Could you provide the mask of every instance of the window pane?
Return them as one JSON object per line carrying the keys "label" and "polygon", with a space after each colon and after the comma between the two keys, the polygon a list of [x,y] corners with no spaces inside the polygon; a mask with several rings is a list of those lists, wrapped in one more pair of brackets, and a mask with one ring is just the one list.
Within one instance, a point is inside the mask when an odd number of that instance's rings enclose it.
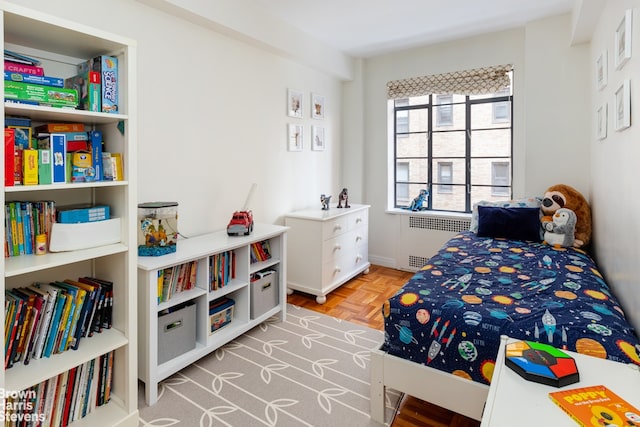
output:
{"label": "window pane", "polygon": [[471,138],[471,157],[496,157],[498,156],[511,157],[511,129],[490,129],[488,130],[478,130],[472,131]]}
{"label": "window pane", "polygon": [[[434,106],[433,109],[433,127],[434,131],[443,130],[458,130],[465,129],[466,123],[465,104],[446,104],[448,105]],[[451,120],[445,121],[440,117],[450,117]]]}
{"label": "window pane", "polygon": [[445,192],[433,191],[432,197],[433,209],[439,210],[456,211],[465,211],[466,186],[462,185],[451,185],[451,192]]}
{"label": "window pane", "polygon": [[465,157],[466,131],[455,131],[453,132],[433,132],[433,141],[432,148],[434,157]]}
{"label": "window pane", "polygon": [[397,161],[396,166],[396,171],[400,168],[404,168],[408,167],[408,172],[407,177],[405,181],[409,182],[418,183],[424,183],[428,182],[428,166],[427,159],[404,159],[401,161]]}
{"label": "window pane", "polygon": [[504,128],[510,126],[510,111],[506,118],[502,120],[496,121],[495,116],[496,111],[494,106],[498,105],[507,106],[510,110],[510,104],[508,101],[495,103],[491,102],[478,104],[473,104],[471,107],[471,129]]}
{"label": "window pane", "polygon": [[[471,167],[472,185],[484,185],[490,187],[494,184],[494,164],[499,163],[505,163],[505,159],[501,158],[476,158],[471,160]],[[511,173],[507,165],[506,169],[509,171],[505,173],[510,177]]]}
{"label": "window pane", "polygon": [[[444,159],[434,159],[432,165],[434,171],[433,184],[458,184],[465,185],[465,159],[446,158]],[[442,165],[446,165],[450,165],[450,172],[447,181],[441,181],[439,174]]]}
{"label": "window pane", "polygon": [[510,195],[510,167],[508,162],[493,162],[492,165],[492,194],[497,196]]}
{"label": "window pane", "polygon": [[409,131],[409,115],[407,110],[400,110],[396,112],[396,132],[399,133],[408,133]]}
{"label": "window pane", "polygon": [[398,136],[396,143],[396,158],[415,157],[426,157],[428,154],[427,135],[423,133],[421,134],[410,134],[402,137]]}
{"label": "window pane", "polygon": [[425,108],[418,109],[408,110],[409,118],[409,132],[426,132],[428,129],[427,116],[428,118],[428,110]]}

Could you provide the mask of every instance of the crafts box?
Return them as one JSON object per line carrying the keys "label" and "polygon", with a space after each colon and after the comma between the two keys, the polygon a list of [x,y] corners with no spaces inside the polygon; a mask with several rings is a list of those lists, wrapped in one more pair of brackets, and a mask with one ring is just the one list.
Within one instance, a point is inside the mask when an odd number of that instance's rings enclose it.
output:
{"label": "crafts box", "polygon": [[176,252],[178,233],[178,202],[146,202],[138,205],[138,256],[160,256],[166,254]]}

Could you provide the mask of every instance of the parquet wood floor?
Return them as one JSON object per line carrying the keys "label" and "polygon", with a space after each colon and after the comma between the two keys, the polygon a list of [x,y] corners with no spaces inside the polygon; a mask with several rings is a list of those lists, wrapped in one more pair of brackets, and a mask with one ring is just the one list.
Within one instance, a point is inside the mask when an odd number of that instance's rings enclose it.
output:
{"label": "parquet wood floor", "polygon": [[[317,304],[314,296],[303,293],[297,291],[288,296],[288,302],[308,309],[376,329],[383,330],[383,320],[381,312],[382,303],[394,294],[413,274],[408,272],[372,265],[368,274],[361,274],[330,293],[325,304]],[[417,426],[432,427],[479,427],[479,422],[461,415],[410,396],[405,396],[391,427],[413,427]]]}

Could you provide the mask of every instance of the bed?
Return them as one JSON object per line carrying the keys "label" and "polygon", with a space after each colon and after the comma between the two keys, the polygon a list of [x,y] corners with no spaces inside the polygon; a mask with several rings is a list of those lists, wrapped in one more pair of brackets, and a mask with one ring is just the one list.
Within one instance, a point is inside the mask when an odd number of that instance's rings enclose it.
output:
{"label": "bed", "polygon": [[373,419],[384,423],[385,387],[389,387],[473,418],[480,420],[496,358],[501,335],[552,344],[556,347],[626,363],[640,364],[640,343],[615,296],[608,287],[591,257],[580,249],[555,247],[542,242],[486,237],[480,237],[474,231],[464,231],[453,237],[382,308],[385,321],[385,343],[371,354],[371,414]]}

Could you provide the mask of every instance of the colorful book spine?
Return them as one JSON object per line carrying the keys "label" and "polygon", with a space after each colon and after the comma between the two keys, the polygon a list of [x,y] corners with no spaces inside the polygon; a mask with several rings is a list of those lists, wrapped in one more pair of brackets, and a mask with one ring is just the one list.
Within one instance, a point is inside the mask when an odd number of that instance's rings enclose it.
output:
{"label": "colorful book spine", "polygon": [[102,162],[102,131],[90,131],[89,134],[91,155],[92,157],[92,166],[95,172],[95,181],[102,181],[104,178]]}
{"label": "colorful book spine", "polygon": [[64,80],[61,78],[48,76],[44,76],[37,75],[12,72],[5,70],[4,73],[4,80],[7,80],[35,84],[44,85],[61,88],[64,87]]}
{"label": "colorful book spine", "polygon": [[66,183],[66,136],[63,134],[52,134],[50,138],[52,165],[52,183]]}
{"label": "colorful book spine", "polygon": [[27,74],[31,75],[40,76],[44,76],[44,68],[37,66],[28,65],[5,61],[4,64],[4,70],[15,73]]}
{"label": "colorful book spine", "polygon": [[51,155],[50,149],[38,149],[38,181],[40,185],[47,184],[51,184],[52,180]]}
{"label": "colorful book spine", "polygon": [[4,183],[5,187],[14,185],[14,160],[15,134],[15,130],[11,129],[5,128],[4,133],[4,160],[5,176]]}
{"label": "colorful book spine", "polygon": [[23,101],[32,101],[57,107],[77,107],[78,103],[78,95],[76,90],[37,84],[31,84],[22,82],[10,81],[4,80],[5,99],[13,99]]}
{"label": "colorful book spine", "polygon": [[47,123],[42,125],[36,126],[34,129],[37,134],[44,133],[81,132],[85,132],[85,125],[82,123]]}
{"label": "colorful book spine", "polygon": [[23,157],[23,185],[38,185],[38,150],[32,149],[22,149]]}

